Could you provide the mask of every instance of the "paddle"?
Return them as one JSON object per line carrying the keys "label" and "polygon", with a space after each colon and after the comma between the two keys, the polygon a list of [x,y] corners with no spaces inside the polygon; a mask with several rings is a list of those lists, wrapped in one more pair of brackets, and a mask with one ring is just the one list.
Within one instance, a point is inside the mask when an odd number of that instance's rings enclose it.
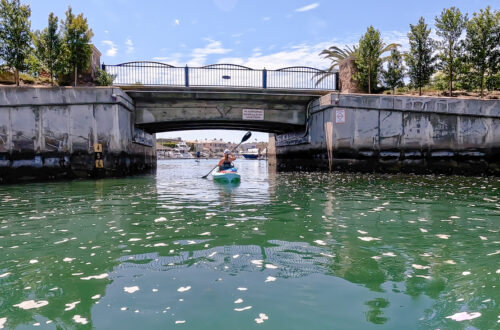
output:
{"label": "paddle", "polygon": [[[231,154],[237,148],[244,142],[248,140],[251,136],[251,132],[247,132],[243,137],[240,143],[234,147],[231,151]],[[207,178],[208,176],[218,165],[217,165],[213,167],[206,175],[202,176],[202,178]]]}

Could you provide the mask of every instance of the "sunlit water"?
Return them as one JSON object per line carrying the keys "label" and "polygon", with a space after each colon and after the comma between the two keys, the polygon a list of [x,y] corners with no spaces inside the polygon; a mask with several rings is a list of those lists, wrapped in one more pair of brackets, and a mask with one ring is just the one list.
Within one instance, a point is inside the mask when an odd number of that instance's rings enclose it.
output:
{"label": "sunlit water", "polygon": [[200,177],[209,171],[214,161],[172,160],[159,162],[157,174],[132,178],[0,186],[0,328],[81,328],[114,329],[182,328],[191,329],[437,329],[491,329],[500,327],[500,179],[490,178],[302,173],[273,173],[264,161],[237,160],[243,180],[238,186],[223,185]]}

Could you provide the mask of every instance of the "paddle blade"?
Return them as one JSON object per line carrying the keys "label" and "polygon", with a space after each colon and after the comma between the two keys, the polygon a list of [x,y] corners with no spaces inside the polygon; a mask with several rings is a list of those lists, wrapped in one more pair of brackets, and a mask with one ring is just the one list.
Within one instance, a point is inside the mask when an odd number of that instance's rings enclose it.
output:
{"label": "paddle blade", "polygon": [[248,140],[251,136],[251,132],[250,131],[246,133],[243,137],[241,141],[241,143],[242,143]]}

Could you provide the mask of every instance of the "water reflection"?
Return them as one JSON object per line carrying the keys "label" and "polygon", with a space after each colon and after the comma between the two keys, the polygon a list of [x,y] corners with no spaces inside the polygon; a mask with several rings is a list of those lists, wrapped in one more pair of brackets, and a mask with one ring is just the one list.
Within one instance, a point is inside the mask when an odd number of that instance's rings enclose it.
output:
{"label": "water reflection", "polygon": [[452,328],[463,326],[494,329],[498,321],[497,305],[500,298],[498,256],[500,252],[498,178],[479,178],[301,173],[277,173],[259,161],[243,161],[238,165],[243,181],[234,187],[199,178],[214,165],[207,161],[167,161],[159,164],[157,176],[0,187],[0,321],[8,328],[39,324],[48,328],[80,326],[84,324],[98,328],[175,327],[227,329],[256,326],[267,328],[374,328],[382,324],[387,328]]}

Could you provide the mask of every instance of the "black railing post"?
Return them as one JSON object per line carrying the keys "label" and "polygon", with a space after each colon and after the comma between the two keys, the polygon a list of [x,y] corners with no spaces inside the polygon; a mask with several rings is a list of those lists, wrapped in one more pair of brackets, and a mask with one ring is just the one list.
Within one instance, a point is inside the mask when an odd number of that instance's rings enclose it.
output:
{"label": "black railing post", "polygon": [[265,67],[262,72],[263,76],[262,77],[262,84],[264,89],[268,88],[267,87],[267,71]]}
{"label": "black railing post", "polygon": [[187,64],[185,67],[185,87],[189,87],[189,69]]}
{"label": "black railing post", "polygon": [[335,86],[334,86],[336,91],[339,91],[340,89],[340,84],[339,73],[338,71],[334,73],[335,81]]}
{"label": "black railing post", "polygon": [[104,72],[106,69],[106,65],[103,63],[102,62],[101,68]]}

